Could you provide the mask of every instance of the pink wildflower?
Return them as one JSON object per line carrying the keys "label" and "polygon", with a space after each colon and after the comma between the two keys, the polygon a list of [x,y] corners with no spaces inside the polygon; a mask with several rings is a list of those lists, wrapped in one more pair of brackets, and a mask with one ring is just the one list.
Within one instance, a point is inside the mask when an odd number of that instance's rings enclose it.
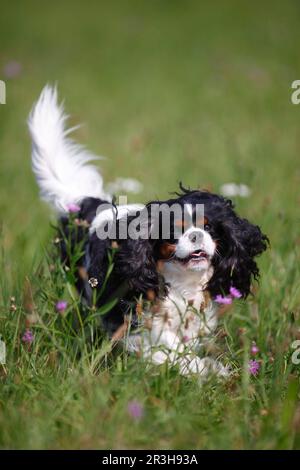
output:
{"label": "pink wildflower", "polygon": [[23,335],[22,337],[22,341],[25,343],[31,344],[34,340],[34,336],[32,332],[30,331],[32,330],[27,329]]}
{"label": "pink wildflower", "polygon": [[234,287],[230,287],[230,295],[234,298],[241,298],[242,296],[242,295],[238,289]]}
{"label": "pink wildflower", "polygon": [[81,208],[80,207],[80,206],[74,203],[69,203],[67,206],[67,208],[70,213],[74,213],[79,212]]}
{"label": "pink wildflower", "polygon": [[220,304],[226,304],[228,305],[232,303],[232,298],[230,297],[224,297],[220,295],[218,295],[215,297],[215,301]]}
{"label": "pink wildflower", "polygon": [[254,360],[250,360],[248,366],[249,367],[248,369],[250,374],[256,376],[258,374],[260,367],[260,363],[258,361]]}
{"label": "pink wildflower", "polygon": [[6,63],[3,69],[3,73],[5,77],[9,79],[18,77],[22,71],[22,64],[17,61],[13,60],[7,63]]}
{"label": "pink wildflower", "polygon": [[250,350],[252,355],[256,355],[259,351],[259,349],[255,342],[253,342]]}
{"label": "pink wildflower", "polygon": [[133,400],[128,403],[127,410],[129,414],[133,419],[138,421],[139,420],[143,417],[144,413],[144,408],[142,404],[136,400]]}
{"label": "pink wildflower", "polygon": [[63,300],[61,300],[56,303],[56,309],[59,313],[63,313],[66,309],[68,304],[68,302]]}

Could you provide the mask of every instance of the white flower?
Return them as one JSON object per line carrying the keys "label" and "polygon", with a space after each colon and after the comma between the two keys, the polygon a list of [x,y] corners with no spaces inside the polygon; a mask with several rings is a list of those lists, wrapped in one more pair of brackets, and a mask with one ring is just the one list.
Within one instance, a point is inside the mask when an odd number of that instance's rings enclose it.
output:
{"label": "white flower", "polygon": [[221,194],[227,197],[232,197],[236,196],[245,197],[249,197],[251,194],[251,190],[247,185],[243,184],[230,183],[226,183],[221,186],[220,189]]}
{"label": "white flower", "polygon": [[111,194],[115,194],[117,192],[123,191],[132,193],[136,194],[141,192],[143,189],[143,185],[138,180],[130,178],[118,178],[115,180],[107,184],[106,191]]}
{"label": "white flower", "polygon": [[89,282],[90,286],[93,288],[97,287],[98,283],[98,280],[96,278],[92,277],[93,278],[90,278],[88,282]]}

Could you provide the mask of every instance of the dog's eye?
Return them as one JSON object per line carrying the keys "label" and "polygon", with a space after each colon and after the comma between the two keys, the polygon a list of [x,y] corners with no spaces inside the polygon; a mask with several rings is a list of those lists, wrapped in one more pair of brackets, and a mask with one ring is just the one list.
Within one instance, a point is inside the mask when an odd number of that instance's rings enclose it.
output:
{"label": "dog's eye", "polygon": [[204,226],[204,230],[205,230],[209,231],[211,229],[211,225],[208,223],[207,222]]}

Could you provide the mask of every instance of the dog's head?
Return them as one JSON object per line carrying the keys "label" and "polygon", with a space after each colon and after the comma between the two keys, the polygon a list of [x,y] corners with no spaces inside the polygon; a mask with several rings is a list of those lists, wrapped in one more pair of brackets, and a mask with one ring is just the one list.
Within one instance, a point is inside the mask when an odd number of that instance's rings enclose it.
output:
{"label": "dog's head", "polygon": [[170,213],[170,230],[166,237],[163,232],[164,218],[168,212],[162,210],[156,218],[159,234],[158,239],[152,241],[155,259],[176,267],[177,272],[181,270],[183,279],[191,272],[197,272],[208,279],[207,288],[213,296],[220,294],[228,294],[231,286],[236,287],[245,299],[249,293],[252,278],[257,279],[260,274],[254,258],[266,250],[268,243],[268,238],[263,234],[258,226],[252,224],[247,220],[239,217],[234,210],[232,202],[221,196],[205,191],[192,191],[181,187],[181,193],[177,193],[178,197],[167,201],[154,201],[160,207],[178,207],[183,210],[175,210]]}
{"label": "dog's head", "polygon": [[[252,279],[258,279],[259,273],[255,258],[267,248],[268,238],[261,232],[260,228],[237,215],[231,201],[221,196],[205,191],[196,191],[188,190],[180,186],[181,191],[174,198],[164,201],[152,201],[134,216],[130,216],[126,221],[128,236],[124,238],[120,237],[120,227],[124,226],[122,213],[128,213],[128,208],[117,208],[120,215],[116,238],[121,246],[115,261],[115,268],[120,278],[129,281],[135,293],[144,293],[151,289],[159,293],[161,274],[167,271],[158,269],[162,265],[170,271],[176,272],[176,282],[183,282],[188,278],[198,279],[210,293],[213,297],[219,294],[228,295],[231,286],[237,288],[245,299],[249,293]],[[107,211],[95,218],[93,223],[97,226],[97,219],[107,221]]]}

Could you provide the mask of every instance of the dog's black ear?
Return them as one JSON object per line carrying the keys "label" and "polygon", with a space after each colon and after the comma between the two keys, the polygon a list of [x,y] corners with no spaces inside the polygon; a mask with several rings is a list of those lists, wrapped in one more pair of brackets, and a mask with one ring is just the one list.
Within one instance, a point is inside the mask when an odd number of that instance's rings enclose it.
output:
{"label": "dog's black ear", "polygon": [[[116,254],[115,263],[115,272],[119,278],[126,279],[132,291],[137,294],[146,294],[151,290],[157,295],[164,293],[164,282],[157,269],[156,262],[154,255],[154,247],[156,241],[151,238],[151,230],[152,224],[151,219],[151,215],[147,207],[142,210],[137,212],[136,216],[130,216],[128,219],[127,231],[128,231],[127,237],[124,241],[119,237],[120,248]],[[120,219],[118,231],[121,229],[122,220]]]}
{"label": "dog's black ear", "polygon": [[251,282],[252,279],[258,280],[259,275],[259,270],[254,258],[267,249],[269,241],[266,235],[263,234],[258,226],[251,224],[248,220],[239,218],[237,216],[233,216],[222,223],[220,230],[221,234],[217,252],[212,261],[214,268],[214,274],[208,285],[208,289],[213,296],[220,294],[228,294],[231,286],[237,288],[245,299],[250,292]]}
{"label": "dog's black ear", "polygon": [[115,271],[119,278],[127,280],[131,289],[138,295],[139,293],[146,294],[151,290],[158,296],[164,288],[162,279],[157,269],[153,251],[153,245],[149,239],[139,239],[135,240],[131,239],[127,239],[121,243],[121,247],[116,256],[115,261]]}

